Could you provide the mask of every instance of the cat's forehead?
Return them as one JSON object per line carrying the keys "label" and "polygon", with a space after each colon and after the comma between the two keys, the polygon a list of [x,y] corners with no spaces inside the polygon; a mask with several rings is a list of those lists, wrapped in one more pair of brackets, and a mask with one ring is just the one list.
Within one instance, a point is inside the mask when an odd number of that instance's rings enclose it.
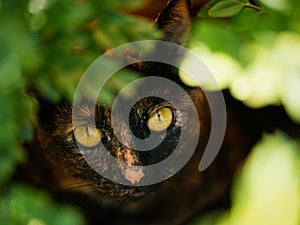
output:
{"label": "cat's forehead", "polygon": [[84,103],[72,108],[72,118],[75,123],[79,122],[83,120],[102,120],[107,119],[111,114],[111,108],[104,105],[98,104],[94,105],[89,103]]}

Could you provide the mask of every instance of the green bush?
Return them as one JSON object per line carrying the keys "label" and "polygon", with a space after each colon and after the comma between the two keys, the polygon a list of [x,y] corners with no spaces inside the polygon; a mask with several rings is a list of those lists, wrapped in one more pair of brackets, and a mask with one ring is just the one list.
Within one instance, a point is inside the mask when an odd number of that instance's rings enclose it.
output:
{"label": "green bush", "polygon": [[[36,225],[52,224],[63,225],[76,225],[83,224],[83,220],[74,209],[56,204],[44,193],[31,187],[10,182],[11,177],[15,171],[17,164],[26,161],[26,154],[22,147],[22,143],[33,138],[34,111],[36,107],[31,99],[26,94],[27,87],[35,87],[44,98],[56,102],[63,98],[72,99],[78,81],[87,67],[91,63],[106,50],[131,41],[157,38],[159,34],[148,21],[123,13],[125,7],[131,10],[144,2],[139,0],[87,1],[59,0],[25,0],[19,1],[5,0],[0,2],[0,69],[0,120],[2,124],[0,135],[0,225],[13,225],[17,224]],[[115,83],[122,83],[123,78],[119,76]],[[108,90],[106,94],[107,101],[111,98]]]}

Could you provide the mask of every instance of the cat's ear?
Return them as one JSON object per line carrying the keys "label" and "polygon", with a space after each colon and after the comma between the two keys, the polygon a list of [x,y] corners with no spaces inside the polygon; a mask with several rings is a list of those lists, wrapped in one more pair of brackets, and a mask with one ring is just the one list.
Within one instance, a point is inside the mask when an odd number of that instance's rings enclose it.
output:
{"label": "cat's ear", "polygon": [[[164,34],[161,40],[174,43],[180,45],[186,45],[189,39],[192,19],[191,14],[190,0],[170,0],[158,16],[155,22],[155,24],[159,30]],[[140,57],[142,53],[131,50],[122,55],[117,57],[124,60],[124,59],[132,65],[127,67],[140,72],[145,76],[159,76],[167,78],[182,85],[184,85],[181,81],[178,76],[178,69],[167,64],[158,62],[153,62],[152,60],[140,62]],[[170,62],[172,61],[178,65],[183,59],[184,54],[176,49],[162,43],[157,43],[150,55],[154,57],[159,56],[167,58]],[[163,46],[166,51],[162,52],[162,49],[160,45],[165,45]]]}
{"label": "cat's ear", "polygon": [[162,40],[175,43],[181,45],[185,45],[189,38],[191,26],[191,9],[190,0],[170,0],[167,5],[162,11],[159,15],[156,20],[156,24],[159,29],[163,32],[163,36]]}

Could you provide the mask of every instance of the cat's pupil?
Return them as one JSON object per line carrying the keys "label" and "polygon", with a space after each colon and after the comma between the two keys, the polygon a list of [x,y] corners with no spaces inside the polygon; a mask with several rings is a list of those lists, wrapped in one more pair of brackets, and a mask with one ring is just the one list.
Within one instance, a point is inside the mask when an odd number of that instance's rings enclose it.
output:
{"label": "cat's pupil", "polygon": [[86,126],[86,133],[89,138],[89,132],[90,132],[88,128],[88,126]]}
{"label": "cat's pupil", "polygon": [[159,121],[163,120],[162,119],[161,116],[159,112],[157,112],[157,116]]}

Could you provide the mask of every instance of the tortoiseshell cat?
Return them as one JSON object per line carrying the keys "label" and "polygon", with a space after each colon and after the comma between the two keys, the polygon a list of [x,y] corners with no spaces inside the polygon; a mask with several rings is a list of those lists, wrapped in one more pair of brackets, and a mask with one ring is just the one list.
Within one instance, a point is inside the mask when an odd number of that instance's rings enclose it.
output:
{"label": "tortoiseshell cat", "polygon": [[[178,124],[174,122],[177,118],[176,109],[161,100],[149,98],[138,103],[133,110],[135,112],[130,119],[134,127],[143,136],[147,135],[150,126],[147,122],[158,113],[167,113],[171,118],[167,126],[167,134],[166,141],[157,150],[158,154],[154,153],[145,157],[136,153],[133,149],[127,148],[118,141],[111,129],[110,118],[111,109],[100,105],[96,107],[96,127],[92,127],[86,124],[77,126],[72,125],[72,109],[70,104],[65,102],[59,105],[54,105],[39,98],[39,126],[36,130],[36,138],[34,142],[27,145],[29,156],[29,162],[22,169],[23,173],[30,174],[26,179],[52,193],[58,201],[66,202],[76,205],[81,208],[89,224],[137,224],[167,224],[171,225],[182,224],[198,212],[213,206],[219,202],[219,207],[226,207],[228,203],[228,192],[235,169],[241,163],[252,146],[259,137],[259,130],[255,125],[254,118],[244,107],[233,100],[224,92],[227,104],[233,107],[228,110],[228,126],[222,149],[213,164],[203,172],[199,172],[198,167],[210,130],[210,112],[205,98],[200,88],[190,88],[183,85],[174,71],[167,66],[160,64],[149,63],[137,66],[145,76],[161,74],[179,84],[187,91],[196,105],[201,126],[201,132],[197,149],[192,158],[182,170],[169,179],[159,184],[148,186],[136,187],[126,186],[109,181],[97,173],[87,164],[78,150],[75,140],[84,145],[96,147],[97,141],[101,140],[113,156],[119,160],[128,163],[133,160],[133,164],[143,164],[160,160],[160,154],[168,154],[177,140],[177,134]],[[191,24],[190,5],[189,0],[171,0],[158,17],[157,24],[164,34],[163,40],[183,45],[188,39]],[[87,106],[83,106],[82,116],[88,117],[91,109]],[[93,139],[81,139],[88,136],[92,131],[97,138],[95,144]],[[246,112],[247,119],[237,117],[237,112]],[[31,173],[27,171],[35,171]]]}

